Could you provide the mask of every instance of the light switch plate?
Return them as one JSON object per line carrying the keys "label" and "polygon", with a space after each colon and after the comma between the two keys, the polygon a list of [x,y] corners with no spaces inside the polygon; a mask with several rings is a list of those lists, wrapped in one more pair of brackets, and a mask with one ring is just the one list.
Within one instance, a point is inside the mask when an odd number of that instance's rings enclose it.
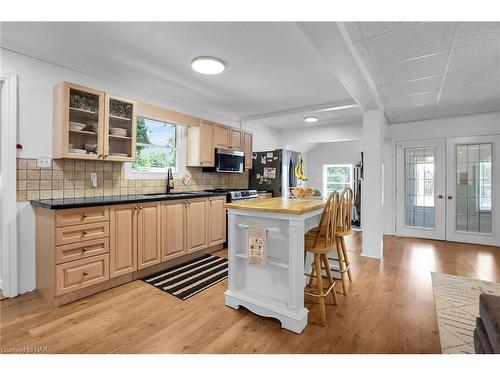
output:
{"label": "light switch plate", "polygon": [[37,167],[40,168],[51,168],[52,166],[52,158],[48,157],[37,157]]}

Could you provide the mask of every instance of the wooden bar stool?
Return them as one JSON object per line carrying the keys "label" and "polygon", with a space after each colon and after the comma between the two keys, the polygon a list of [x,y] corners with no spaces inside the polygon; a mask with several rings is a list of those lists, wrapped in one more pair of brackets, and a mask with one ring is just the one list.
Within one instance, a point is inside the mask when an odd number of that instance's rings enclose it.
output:
{"label": "wooden bar stool", "polygon": [[[338,193],[334,192],[329,197],[322,213],[319,226],[311,230],[305,234],[305,251],[313,254],[314,258],[311,274],[304,274],[311,277],[309,283],[305,289],[305,294],[319,298],[319,302],[322,321],[322,326],[326,325],[325,297],[331,293],[335,305],[339,305],[335,289],[335,284],[329,264],[327,254],[336,248],[336,243],[335,230],[337,227],[337,212],[339,205],[339,197]],[[323,269],[326,273],[326,280],[324,280]],[[312,286],[315,280],[316,286]]]}
{"label": "wooden bar stool", "polygon": [[340,273],[341,281],[344,295],[347,295],[345,280],[345,275],[347,272],[349,282],[352,282],[352,277],[350,267],[350,261],[349,261],[346,247],[344,237],[352,234],[352,218],[353,192],[348,186],[342,192],[340,196],[339,208],[337,212],[337,225],[335,233],[338,258],[328,257],[329,261],[333,261],[336,263],[330,262],[330,269]]}

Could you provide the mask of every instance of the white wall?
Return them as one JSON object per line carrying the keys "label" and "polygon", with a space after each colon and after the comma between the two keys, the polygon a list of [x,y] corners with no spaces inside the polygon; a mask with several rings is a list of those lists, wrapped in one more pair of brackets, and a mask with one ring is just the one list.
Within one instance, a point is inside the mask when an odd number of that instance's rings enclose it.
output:
{"label": "white wall", "polygon": [[246,124],[242,124],[242,128],[249,131],[253,133],[253,151],[258,152],[272,150],[283,147],[280,141],[279,137],[279,133],[275,130],[271,128],[261,124]]}
{"label": "white wall", "polygon": [[315,126],[291,129],[289,130],[279,130],[279,138],[282,143],[286,144],[307,143],[334,142],[361,139],[362,135],[362,123],[348,123],[346,124],[333,124],[325,126]]}
{"label": "white wall", "polygon": [[478,114],[412,122],[388,125],[384,145],[384,233],[390,235],[394,234],[395,226],[395,212],[396,208],[395,189],[396,178],[395,159],[395,142],[400,141],[418,139],[447,138],[469,136],[500,134],[500,112],[492,112],[490,113]]}
{"label": "white wall", "polygon": [[322,170],[324,164],[355,164],[359,162],[361,158],[360,154],[361,150],[361,140],[353,140],[351,141],[346,141],[322,143],[318,144],[315,148],[309,151],[306,155],[307,164],[305,172],[308,178],[308,186],[322,191]]}
{"label": "white wall", "polygon": [[[130,87],[125,83],[108,81],[6,50],[0,48],[1,70],[6,75],[18,74],[18,138],[17,142],[23,145],[23,151],[18,153],[18,157],[29,158],[52,155],[52,109],[53,87],[58,83],[64,80],[95,88],[118,95],[181,112],[234,126],[239,126],[238,120],[198,108],[193,107],[188,104],[175,103],[147,92],[147,87]],[[19,289],[20,293],[35,289],[35,239],[34,212],[29,202],[18,202],[18,265]],[[255,128],[253,132],[253,140],[256,148],[271,149],[277,148],[278,136],[275,132],[267,129]]]}

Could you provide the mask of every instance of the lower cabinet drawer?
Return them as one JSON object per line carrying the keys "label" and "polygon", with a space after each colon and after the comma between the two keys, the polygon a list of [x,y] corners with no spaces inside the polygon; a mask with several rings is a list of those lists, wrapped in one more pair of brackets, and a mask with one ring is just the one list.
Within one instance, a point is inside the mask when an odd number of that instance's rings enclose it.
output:
{"label": "lower cabinet drawer", "polygon": [[109,253],[109,238],[102,238],[93,240],[74,243],[58,246],[56,248],[56,264],[63,263],[102,254]]}
{"label": "lower cabinet drawer", "polygon": [[109,254],[105,254],[57,265],[56,268],[56,295],[60,295],[78,290],[104,281],[109,280]]}
{"label": "lower cabinet drawer", "polygon": [[63,245],[78,242],[107,237],[109,236],[109,222],[101,222],[97,223],[77,225],[64,227],[56,228],[56,245]]}

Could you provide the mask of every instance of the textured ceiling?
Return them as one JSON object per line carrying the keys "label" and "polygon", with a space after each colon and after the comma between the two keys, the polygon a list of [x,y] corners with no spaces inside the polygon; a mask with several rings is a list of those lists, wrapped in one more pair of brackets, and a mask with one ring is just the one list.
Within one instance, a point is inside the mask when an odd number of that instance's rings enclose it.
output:
{"label": "textured ceiling", "polygon": [[346,23],[346,27],[363,61],[375,82],[385,108],[386,117],[390,123],[411,121],[500,110],[500,22],[494,22],[355,22]]}

